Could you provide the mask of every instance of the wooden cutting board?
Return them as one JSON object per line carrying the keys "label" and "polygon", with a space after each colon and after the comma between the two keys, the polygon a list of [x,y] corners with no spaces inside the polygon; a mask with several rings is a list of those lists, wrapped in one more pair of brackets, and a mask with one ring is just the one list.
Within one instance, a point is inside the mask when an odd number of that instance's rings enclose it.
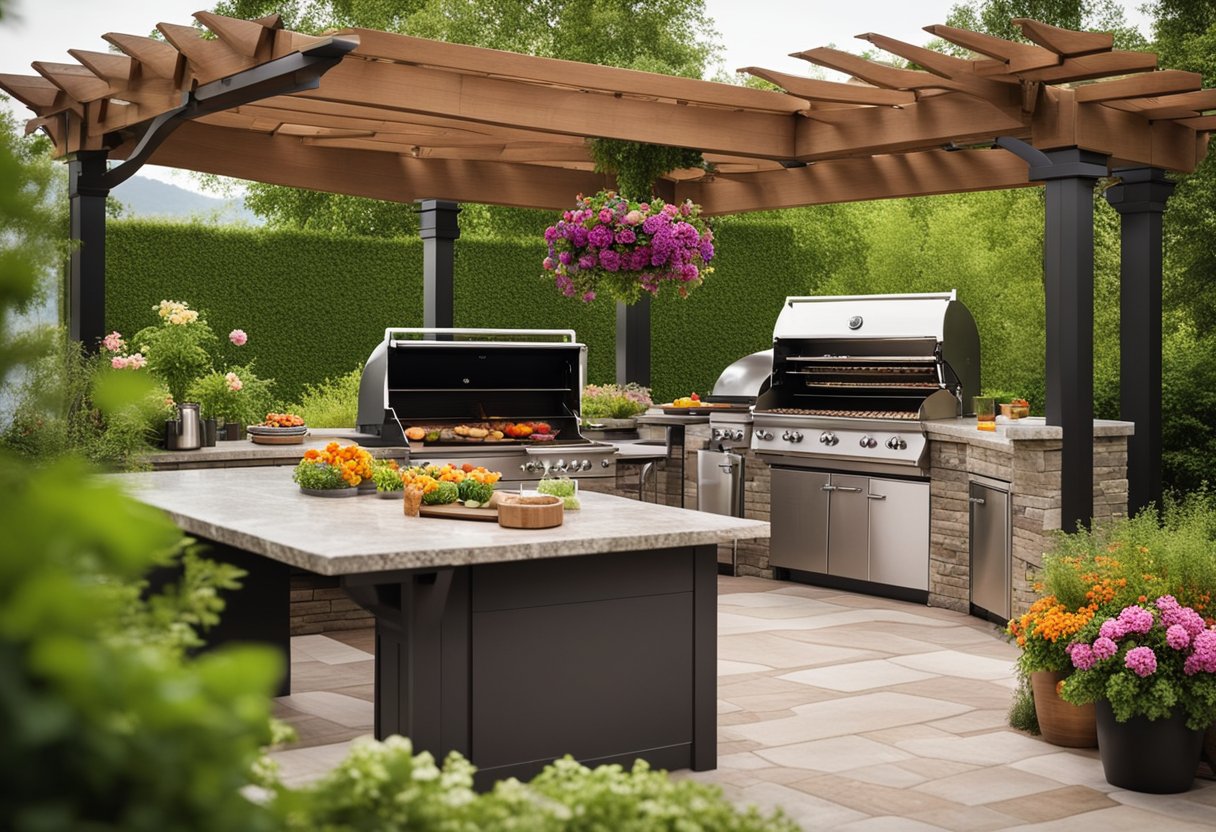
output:
{"label": "wooden cutting board", "polygon": [[420,505],[420,515],[426,517],[437,517],[449,519],[497,522],[498,516],[497,508],[493,507],[487,508],[470,508],[457,503],[440,505]]}

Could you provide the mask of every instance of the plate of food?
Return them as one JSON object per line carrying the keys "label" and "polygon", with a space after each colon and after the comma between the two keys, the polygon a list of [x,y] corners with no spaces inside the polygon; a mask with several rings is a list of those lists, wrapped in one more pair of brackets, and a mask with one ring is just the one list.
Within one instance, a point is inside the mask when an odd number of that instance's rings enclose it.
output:
{"label": "plate of food", "polygon": [[728,409],[732,406],[728,403],[702,402],[697,393],[693,393],[689,396],[678,398],[669,403],[657,405],[664,413],[672,415],[704,415],[714,410]]}
{"label": "plate of food", "polygon": [[247,426],[246,431],[251,441],[257,444],[301,444],[309,432],[308,428],[303,419],[297,415],[289,413],[269,413],[262,424]]}

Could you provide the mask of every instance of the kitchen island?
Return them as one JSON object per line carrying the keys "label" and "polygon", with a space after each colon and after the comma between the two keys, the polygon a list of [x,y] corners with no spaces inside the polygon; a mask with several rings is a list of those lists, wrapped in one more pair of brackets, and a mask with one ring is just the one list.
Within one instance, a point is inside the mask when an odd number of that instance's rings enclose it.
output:
{"label": "kitchen island", "polygon": [[493,523],[403,516],[401,502],[369,496],[332,500],[301,495],[285,468],[162,471],[113,476],[134,498],[165,510],[185,532],[213,545],[211,555],[246,568],[245,589],[231,597],[225,616],[226,638],[269,642],[288,654],[287,603],[290,566],[338,578],[356,601],[374,614],[376,622],[375,734],[380,737],[400,732],[439,758],[455,749],[477,764],[479,787],[508,776],[529,777],[551,760],[568,753],[587,764],[630,762],[638,756],[661,768],[706,770],[716,767],[716,544],[768,536],[768,523],[689,511],[594,493],[581,494],[582,511],[567,512],[562,527],[539,530],[504,529]]}

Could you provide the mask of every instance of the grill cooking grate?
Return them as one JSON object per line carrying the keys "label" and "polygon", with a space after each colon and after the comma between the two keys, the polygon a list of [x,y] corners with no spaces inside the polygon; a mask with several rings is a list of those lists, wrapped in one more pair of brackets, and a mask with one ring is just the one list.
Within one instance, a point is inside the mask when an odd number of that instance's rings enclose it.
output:
{"label": "grill cooking grate", "polygon": [[918,420],[918,413],[914,411],[849,410],[835,409],[772,408],[764,412],[775,414],[788,415],[823,416],[830,417],[876,419]]}

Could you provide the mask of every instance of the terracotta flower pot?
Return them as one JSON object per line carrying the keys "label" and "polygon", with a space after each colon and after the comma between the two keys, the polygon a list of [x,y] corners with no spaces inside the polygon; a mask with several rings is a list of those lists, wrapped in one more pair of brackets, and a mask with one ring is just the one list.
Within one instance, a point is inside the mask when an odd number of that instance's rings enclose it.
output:
{"label": "terracotta flower pot", "polygon": [[1106,780],[1112,785],[1135,791],[1158,794],[1169,794],[1187,791],[1193,783],[1204,737],[1204,731],[1187,729],[1185,713],[1178,709],[1170,718],[1150,720],[1144,717],[1134,717],[1123,723],[1116,722],[1110,703],[1101,699],[1096,704],[1100,756]]}
{"label": "terracotta flower pot", "polygon": [[1092,748],[1098,745],[1094,704],[1078,706],[1061,699],[1057,693],[1058,683],[1068,675],[1061,671],[1038,671],[1030,675],[1036,714],[1042,736],[1048,742],[1062,747]]}

